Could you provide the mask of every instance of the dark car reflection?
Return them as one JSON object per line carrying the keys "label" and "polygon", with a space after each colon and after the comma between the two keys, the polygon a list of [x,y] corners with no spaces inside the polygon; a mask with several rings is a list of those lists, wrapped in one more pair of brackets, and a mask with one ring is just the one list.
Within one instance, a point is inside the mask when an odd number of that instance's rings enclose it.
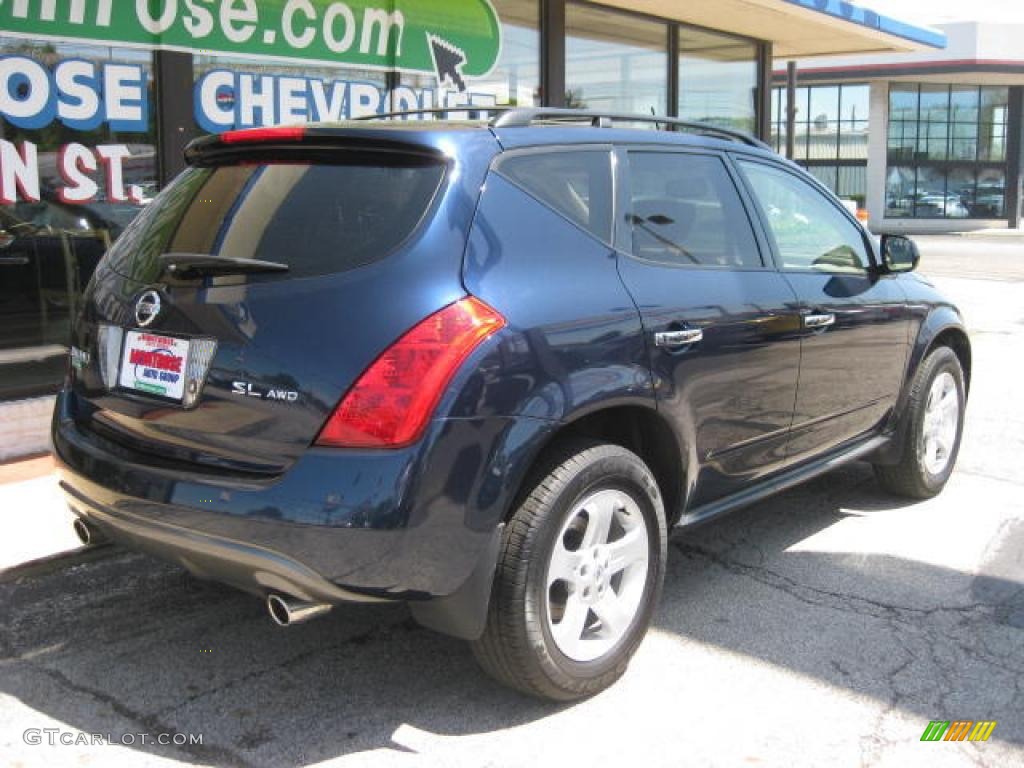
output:
{"label": "dark car reflection", "polygon": [[[66,351],[71,317],[75,312],[81,290],[91,277],[102,255],[138,212],[138,206],[100,201],[86,205],[71,205],[49,196],[37,202],[23,202],[0,208],[0,361],[5,367],[4,381],[0,391],[1,396],[20,396],[30,382],[40,380],[40,372],[61,369]],[[60,376],[47,375],[44,379],[57,385]]]}

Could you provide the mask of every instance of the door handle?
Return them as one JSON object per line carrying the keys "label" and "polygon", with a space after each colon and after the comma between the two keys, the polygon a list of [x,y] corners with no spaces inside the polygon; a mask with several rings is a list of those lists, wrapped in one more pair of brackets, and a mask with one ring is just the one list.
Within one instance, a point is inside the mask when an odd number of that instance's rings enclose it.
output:
{"label": "door handle", "polygon": [[0,258],[0,266],[23,266],[29,264],[29,258],[26,256],[4,256]]}
{"label": "door handle", "polygon": [[671,349],[679,348],[691,345],[701,341],[703,338],[703,331],[700,329],[686,329],[682,330],[656,333],[654,338],[656,346]]}
{"label": "door handle", "polygon": [[831,313],[822,313],[820,314],[808,314],[803,316],[803,324],[805,328],[812,329],[823,329],[834,325],[835,321],[835,315]]}

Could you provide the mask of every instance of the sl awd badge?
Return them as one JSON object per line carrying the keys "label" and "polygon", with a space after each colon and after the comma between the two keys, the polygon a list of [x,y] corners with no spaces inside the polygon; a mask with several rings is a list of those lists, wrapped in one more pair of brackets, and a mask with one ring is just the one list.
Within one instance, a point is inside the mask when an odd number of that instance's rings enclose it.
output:
{"label": "sl awd badge", "polygon": [[232,393],[236,395],[251,397],[258,399],[294,403],[298,401],[300,395],[296,391],[272,388],[264,390],[258,389],[248,382],[238,381],[232,381]]}

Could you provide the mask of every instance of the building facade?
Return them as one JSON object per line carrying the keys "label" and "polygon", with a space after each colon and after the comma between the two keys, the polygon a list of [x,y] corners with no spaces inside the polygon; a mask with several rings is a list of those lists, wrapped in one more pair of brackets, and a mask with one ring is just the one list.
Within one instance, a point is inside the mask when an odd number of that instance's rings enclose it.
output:
{"label": "building facade", "polygon": [[792,143],[792,157],[842,197],[854,200],[868,212],[872,228],[877,231],[941,232],[1021,226],[1024,157],[1021,150],[1024,130],[1024,26],[971,23],[948,24],[941,28],[948,38],[947,48],[924,53],[868,56],[796,61],[791,142],[789,114],[790,101],[786,70],[776,66],[772,99],[772,142],[781,153]]}
{"label": "building facade", "polygon": [[183,148],[194,136],[236,128],[350,118],[390,111],[499,105],[547,105],[677,116],[770,135],[772,57],[873,50],[912,51],[944,45],[942,35],[843,4],[816,0],[608,0],[602,3],[561,0],[287,0],[269,5],[250,0],[75,0],[19,0],[0,4],[0,402],[45,395],[58,389],[66,364],[68,330],[82,290],[106,249],[182,167]]}

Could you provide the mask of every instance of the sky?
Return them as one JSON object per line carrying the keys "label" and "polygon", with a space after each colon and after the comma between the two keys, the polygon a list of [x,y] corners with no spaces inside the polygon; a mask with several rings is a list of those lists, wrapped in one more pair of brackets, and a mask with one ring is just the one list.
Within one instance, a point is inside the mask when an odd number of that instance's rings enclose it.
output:
{"label": "sky", "polygon": [[957,21],[992,21],[1008,23],[1024,23],[1024,0],[859,0],[856,4],[868,7],[881,13],[902,20],[922,24],[938,24]]}

